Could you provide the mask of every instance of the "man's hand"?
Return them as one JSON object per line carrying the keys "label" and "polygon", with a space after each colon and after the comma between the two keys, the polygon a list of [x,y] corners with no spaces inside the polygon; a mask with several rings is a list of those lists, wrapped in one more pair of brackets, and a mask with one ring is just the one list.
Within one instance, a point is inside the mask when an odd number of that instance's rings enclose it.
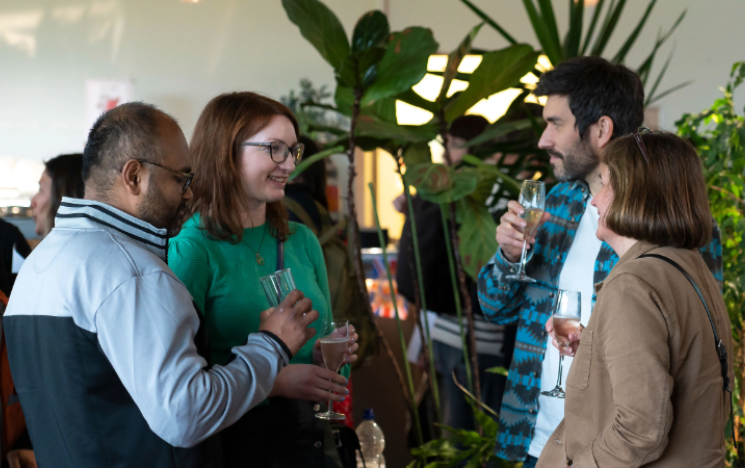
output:
{"label": "man's hand", "polygon": [[[519,261],[521,257],[524,238],[523,229],[527,224],[525,220],[520,217],[526,211],[518,202],[513,200],[508,203],[508,210],[502,217],[496,232],[496,239],[503,252],[506,259],[514,264]],[[539,226],[550,219],[550,213],[544,212],[539,224]],[[535,243],[535,238],[528,238],[528,248]]]}
{"label": "man's hand", "polygon": [[269,397],[279,396],[292,399],[299,399],[311,401],[321,401],[326,400],[343,401],[348,392],[346,388],[347,380],[337,373],[312,364],[291,364],[282,369],[276,379]]}
{"label": "man's hand", "polygon": [[[349,338],[349,347],[345,357],[344,364],[350,364],[355,362],[359,357],[355,354],[359,347],[357,342],[359,338],[353,326],[350,323],[349,328],[350,335]],[[323,359],[320,344],[321,346],[320,340],[317,340],[313,349],[313,362],[319,366],[326,366]]]}
{"label": "man's hand", "polygon": [[316,330],[307,326],[319,318],[319,313],[312,309],[312,301],[306,297],[298,290],[292,290],[276,309],[270,309],[261,313],[259,330],[265,330],[272,333],[281,339],[291,351],[294,356],[306,342],[315,335]]}
{"label": "man's hand", "polygon": [[8,453],[7,457],[10,468],[37,468],[37,464],[35,458],[34,450],[22,449],[17,450],[13,450]]}
{"label": "man's hand", "polygon": [[576,333],[570,333],[568,337],[567,337],[571,343],[559,345],[555,335],[552,321],[554,317],[550,317],[544,326],[547,332],[552,338],[552,344],[559,350],[560,354],[571,357],[575,357],[580,342],[582,331],[584,330],[584,326],[580,324],[580,330]]}

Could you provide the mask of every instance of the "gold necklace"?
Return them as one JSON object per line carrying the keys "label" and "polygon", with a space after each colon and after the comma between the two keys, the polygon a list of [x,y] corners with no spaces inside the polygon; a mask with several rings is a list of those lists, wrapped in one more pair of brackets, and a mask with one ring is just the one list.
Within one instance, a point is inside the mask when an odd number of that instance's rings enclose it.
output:
{"label": "gold necklace", "polygon": [[264,226],[264,230],[259,246],[258,251],[255,251],[248,243],[244,238],[245,245],[246,244],[251,250],[251,251],[255,253],[255,259],[258,265],[264,265],[265,261],[263,257],[259,253],[263,244],[263,242],[266,232],[266,226]]}

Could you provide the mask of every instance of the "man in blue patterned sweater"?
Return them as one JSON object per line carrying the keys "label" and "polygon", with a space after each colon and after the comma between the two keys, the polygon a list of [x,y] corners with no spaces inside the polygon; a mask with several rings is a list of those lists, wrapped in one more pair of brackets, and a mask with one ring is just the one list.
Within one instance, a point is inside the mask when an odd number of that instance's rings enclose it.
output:
{"label": "man in blue patterned sweater", "polygon": [[[525,462],[524,468],[533,468],[548,438],[564,416],[564,400],[539,395],[555,386],[558,373],[559,354],[555,347],[547,345],[546,321],[550,316],[556,289],[580,291],[582,296],[582,324],[587,325],[595,301],[594,284],[604,280],[618,259],[611,247],[597,239],[598,210],[588,203],[601,187],[598,172],[600,152],[613,138],[630,133],[642,124],[644,93],[641,80],[633,71],[597,57],[581,57],[561,63],[553,70],[543,75],[535,91],[536,95],[548,97],[542,114],[547,124],[538,145],[548,152],[558,183],[547,196],[545,212],[534,239],[529,239],[527,273],[536,283],[510,282],[504,276],[516,272],[522,249],[524,221],[520,217],[524,209],[513,200],[497,229],[498,251],[478,275],[479,298],[485,317],[496,324],[519,324],[516,344],[501,408],[496,453],[500,458]],[[715,226],[712,243],[700,252],[717,280],[722,281],[721,247],[719,229]],[[563,363],[565,380],[573,358],[565,357]]]}

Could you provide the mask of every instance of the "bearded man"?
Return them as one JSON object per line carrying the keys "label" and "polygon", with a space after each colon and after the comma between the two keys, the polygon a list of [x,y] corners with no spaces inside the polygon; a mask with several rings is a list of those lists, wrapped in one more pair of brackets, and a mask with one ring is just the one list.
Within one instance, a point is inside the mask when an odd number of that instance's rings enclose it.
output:
{"label": "bearded man", "polygon": [[315,332],[306,328],[318,315],[308,300],[295,290],[275,311],[264,312],[259,332],[246,337],[247,344],[233,348],[234,359],[228,365],[209,368],[194,339],[204,344],[199,317],[186,288],[166,265],[167,240],[178,233],[186,205],[192,196],[187,141],[174,119],[145,103],[128,103],[102,114],[90,131],[84,154],[85,199],[63,199],[53,230],[30,255],[20,272],[4,319],[10,365],[39,466],[66,468],[130,467],[221,467],[219,444],[208,443],[210,436],[230,425],[268,396],[278,372]]}
{"label": "bearded man", "polygon": [[[551,328],[546,326],[557,290],[581,291],[581,324],[586,325],[590,318],[595,299],[594,284],[603,281],[619,259],[611,247],[597,238],[598,210],[589,203],[602,187],[599,172],[601,151],[615,137],[629,134],[642,125],[644,96],[643,85],[638,75],[622,65],[614,65],[599,57],[580,57],[562,63],[542,76],[535,91],[536,95],[548,97],[542,114],[547,124],[538,145],[549,154],[554,174],[559,183],[547,194],[545,214],[534,238],[530,238],[526,273],[537,282],[533,283],[510,281],[506,277],[516,272],[522,251],[526,222],[520,216],[525,210],[517,201],[511,201],[497,229],[498,251],[478,275],[479,299],[485,318],[498,325],[518,324],[515,349],[502,402],[495,454],[503,459],[525,462],[524,468],[533,468],[545,444],[564,416],[564,400],[539,394],[554,388],[559,371],[559,352],[555,347],[547,345]],[[720,233],[715,223],[712,243],[700,251],[717,281],[722,282],[722,267]],[[573,359],[566,356],[563,361],[563,385]]]}

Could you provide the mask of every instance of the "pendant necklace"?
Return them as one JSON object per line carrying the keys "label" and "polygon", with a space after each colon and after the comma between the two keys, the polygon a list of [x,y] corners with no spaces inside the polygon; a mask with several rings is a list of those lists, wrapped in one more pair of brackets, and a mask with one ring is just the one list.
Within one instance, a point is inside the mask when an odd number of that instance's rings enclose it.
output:
{"label": "pendant necklace", "polygon": [[259,246],[258,251],[256,251],[249,245],[247,241],[244,240],[245,244],[251,249],[251,251],[255,253],[255,257],[256,263],[260,265],[264,265],[265,264],[265,260],[264,259],[260,254],[261,249],[266,232],[266,227],[264,227],[264,232],[263,232]]}

